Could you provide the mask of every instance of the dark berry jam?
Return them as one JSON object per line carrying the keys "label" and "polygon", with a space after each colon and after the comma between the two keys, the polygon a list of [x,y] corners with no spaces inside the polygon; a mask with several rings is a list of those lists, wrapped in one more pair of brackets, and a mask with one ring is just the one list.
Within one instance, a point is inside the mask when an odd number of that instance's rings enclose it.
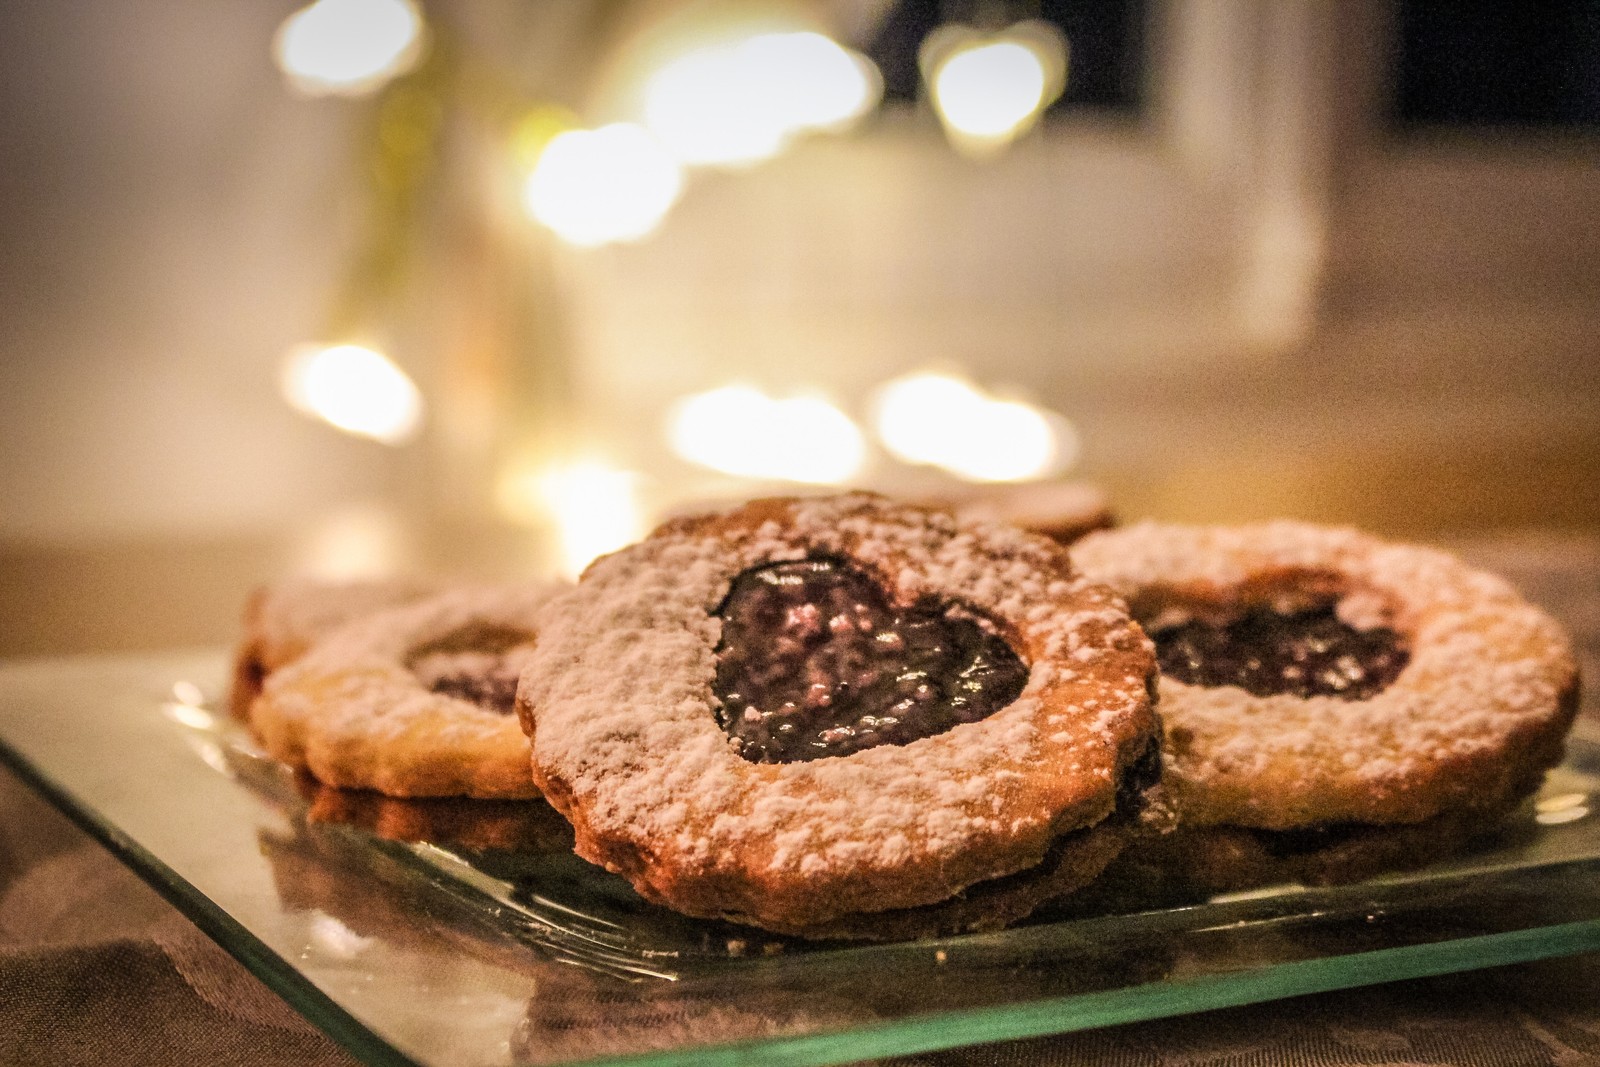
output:
{"label": "dark berry jam", "polygon": [[1392,683],[1410,659],[1397,633],[1387,629],[1357,630],[1338,619],[1332,606],[1292,614],[1258,610],[1222,626],[1196,620],[1152,633],[1162,674],[1188,684],[1204,686],[1236,685],[1255,695],[1333,696],[1349,700],[1368,699]]}
{"label": "dark berry jam", "polygon": [[1015,701],[1025,684],[1028,669],[1004,640],[969,611],[953,606],[894,609],[877,582],[847,563],[827,558],[765,565],[740,574],[718,614],[724,619],[713,692],[720,701],[718,720],[744,758],[757,763],[791,762],[846,755],[879,745],[903,745],[985,717]]}
{"label": "dark berry jam", "polygon": [[1159,783],[1161,778],[1161,747],[1159,741],[1151,741],[1145,750],[1124,772],[1118,786],[1116,806],[1118,811],[1130,816],[1140,814],[1148,804],[1146,793]]}
{"label": "dark berry jam", "polygon": [[465,700],[497,713],[509,714],[513,711],[520,671],[509,666],[503,658],[486,656],[480,657],[467,654],[460,657],[461,661],[442,668],[427,683],[432,692]]}
{"label": "dark berry jam", "polygon": [[528,633],[507,627],[479,624],[463,628],[414,650],[405,664],[429,691],[471,702],[487,710],[502,714],[513,713],[518,681],[533,639]]}

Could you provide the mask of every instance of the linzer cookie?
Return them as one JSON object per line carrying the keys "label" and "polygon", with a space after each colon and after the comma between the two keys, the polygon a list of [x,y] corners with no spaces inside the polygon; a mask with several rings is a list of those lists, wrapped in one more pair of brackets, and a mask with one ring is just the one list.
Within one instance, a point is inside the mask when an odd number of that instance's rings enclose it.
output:
{"label": "linzer cookie", "polygon": [[805,936],[891,937],[998,926],[1090,880],[1120,850],[1150,788],[1160,729],[1153,705],[1154,649],[1111,594],[1073,574],[1065,550],[1041,536],[854,494],[835,498],[764,500],[721,514],[671,521],[645,541],[594,563],[576,587],[552,601],[519,690],[518,711],[532,742],[534,780],[574,827],[578,854],[627,877],[643,896],[691,915],[724,918]]}
{"label": "linzer cookie", "polygon": [[380,579],[337,581],[305,578],[287,581],[256,590],[249,599],[244,615],[244,636],[235,655],[233,683],[230,692],[230,708],[238,718],[247,718],[250,706],[260,692],[266,677],[299,657],[318,640],[354,619],[419,600],[442,591],[438,583],[420,579]]}
{"label": "linzer cookie", "polygon": [[528,746],[513,711],[517,678],[538,638],[538,614],[554,588],[542,585],[505,588],[462,588],[416,604],[360,618],[328,636],[289,666],[271,675],[250,711],[250,722],[272,756],[308,770],[323,783],[405,797],[527,798],[539,795],[528,771]]}
{"label": "linzer cookie", "polygon": [[[1518,804],[1559,760],[1577,704],[1577,674],[1569,643],[1559,626],[1501,581],[1436,550],[1390,543],[1351,530],[1279,522],[1234,528],[1145,525],[1090,535],[1073,549],[1073,559],[1086,575],[1117,590],[1155,641],[1161,666],[1160,705],[1166,729],[1164,783],[1185,829],[1159,848],[1190,850],[1184,860],[1197,871],[1235,869],[1243,880],[1260,882],[1284,875],[1322,881],[1361,876],[1407,855],[1429,858],[1435,850],[1415,848],[1416,833],[1381,833],[1382,828],[1426,828],[1434,841],[1454,842]],[[1210,888],[1222,888],[1223,875],[1206,875]]]}

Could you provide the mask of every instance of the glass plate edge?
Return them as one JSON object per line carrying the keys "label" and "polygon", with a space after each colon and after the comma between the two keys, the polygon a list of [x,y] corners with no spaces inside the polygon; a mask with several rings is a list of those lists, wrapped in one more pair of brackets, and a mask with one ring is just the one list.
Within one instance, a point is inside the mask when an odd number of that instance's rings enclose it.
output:
{"label": "glass plate edge", "polygon": [[0,737],[0,762],[48,803],[135,874],[236,961],[318,1029],[370,1067],[427,1067],[399,1051],[363,1024],[312,983],[297,968],[170,867],[54,781]]}
{"label": "glass plate edge", "polygon": [[1021,1040],[1280,1000],[1285,998],[1481,969],[1600,950],[1600,918],[1432,943],[1271,965],[1253,974],[1212,975],[1180,982],[1158,983],[1167,996],[1151,997],[1149,984],[1020,1004],[917,1017],[835,1033],[578,1061],[571,1067],[769,1067],[822,1067],[885,1056],[904,1056],[1001,1041]]}

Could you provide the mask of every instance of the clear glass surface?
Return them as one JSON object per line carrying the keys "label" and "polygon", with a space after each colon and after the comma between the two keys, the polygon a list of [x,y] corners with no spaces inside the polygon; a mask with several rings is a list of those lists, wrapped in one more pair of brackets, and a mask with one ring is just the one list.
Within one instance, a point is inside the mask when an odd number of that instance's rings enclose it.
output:
{"label": "clear glass surface", "polygon": [[1584,723],[1539,797],[1467,854],[1422,870],[1324,890],[1281,887],[1185,907],[1041,920],[1001,933],[883,945],[809,944],[682,917],[642,902],[623,881],[575,858],[562,823],[540,804],[409,804],[319,789],[260,756],[239,726],[214,708],[227,675],[221,652],[33,661],[0,666],[0,754],[304,1014],[368,1062],[438,1066],[522,1063],[825,1064],[1078,1029],[1600,948],[1600,736]]}

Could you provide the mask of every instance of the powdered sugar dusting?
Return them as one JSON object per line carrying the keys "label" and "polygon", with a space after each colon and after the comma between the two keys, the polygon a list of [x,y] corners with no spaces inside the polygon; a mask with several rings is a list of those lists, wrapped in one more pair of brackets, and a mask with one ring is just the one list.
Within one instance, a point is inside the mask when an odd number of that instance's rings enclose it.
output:
{"label": "powdered sugar dusting", "polygon": [[[652,856],[652,874],[626,869],[647,892],[671,893],[670,880],[767,885],[793,874],[812,899],[833,886],[858,883],[884,895],[875,908],[905,907],[941,899],[965,884],[1030,866],[1058,833],[1102,819],[1112,809],[1119,768],[1138,754],[1155,722],[1143,688],[1154,658],[1149,643],[1105,591],[1071,574],[1064,552],[1043,538],[999,526],[963,525],[950,516],[894,506],[866,494],[806,500],[761,501],[725,515],[671,523],[648,541],[593,564],[578,587],[549,604],[546,629],[519,690],[533,733],[535,775],[580,828],[580,850],[615,867],[630,868],[628,850]],[[984,720],[912,742],[802,763],[752,764],[734,754],[716,722],[711,688],[721,621],[714,614],[737,574],[755,565],[819,555],[844,557],[878,579],[899,604],[927,599],[968,605],[996,622],[1031,670],[1019,699]],[[911,878],[898,888],[879,877],[909,867],[934,874],[933,889]],[[1082,652],[1070,671],[1054,657],[1068,646]],[[837,907],[864,909],[846,894]],[[812,900],[818,913],[831,909],[828,900]],[[1073,763],[1087,773],[1063,773]]]}
{"label": "powdered sugar dusting", "polygon": [[300,578],[269,586],[257,594],[247,615],[247,639],[253,643],[266,668],[276,669],[299,655],[316,642],[352,620],[423,599],[442,591],[438,582],[407,578],[337,581]]}
{"label": "powdered sugar dusting", "polygon": [[431,643],[484,626],[528,635],[521,647],[497,648],[494,662],[519,659],[536,639],[539,613],[555,588],[544,584],[532,586],[458,588],[412,605],[365,616],[332,632],[291,665],[271,676],[252,710],[252,723],[275,757],[306,766],[330,784],[373,788],[400,795],[532,796],[537,792],[526,769],[527,744],[515,716],[499,713],[472,701],[436,691],[412,669],[411,660],[421,651],[424,662],[438,659],[426,651]]}
{"label": "powdered sugar dusting", "polygon": [[1451,806],[1501,804],[1536,771],[1559,757],[1560,738],[1572,719],[1576,670],[1568,640],[1558,625],[1499,579],[1434,549],[1388,543],[1354,530],[1283,521],[1247,527],[1138,526],[1090,535],[1072,551],[1077,566],[1127,597],[1139,618],[1166,622],[1188,615],[1218,615],[1264,605],[1288,609],[1333,600],[1341,620],[1357,628],[1387,626],[1401,633],[1412,659],[1392,684],[1367,700],[1281,695],[1258,697],[1232,686],[1205,688],[1162,678],[1161,706],[1168,734],[1167,778],[1188,821],[1283,828],[1313,821],[1417,822]]}

